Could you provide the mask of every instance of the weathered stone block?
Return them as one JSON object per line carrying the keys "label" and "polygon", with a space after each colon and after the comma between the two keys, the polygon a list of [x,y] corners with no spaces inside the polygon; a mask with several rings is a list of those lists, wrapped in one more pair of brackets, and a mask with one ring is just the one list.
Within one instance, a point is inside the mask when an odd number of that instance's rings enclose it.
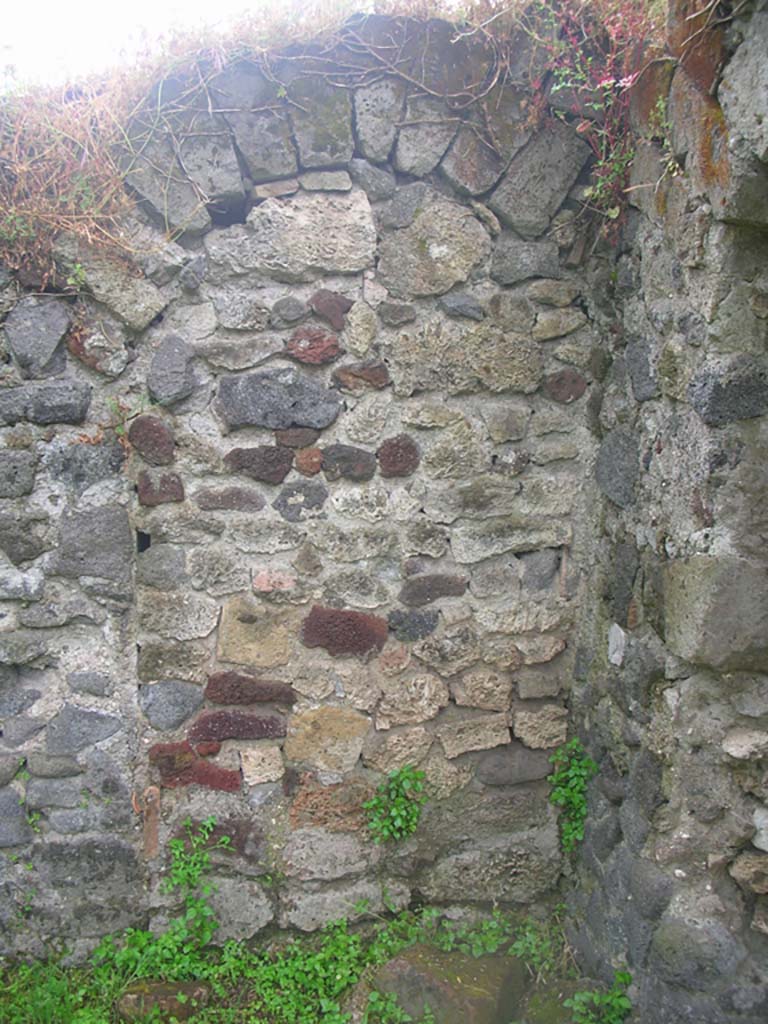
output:
{"label": "weathered stone block", "polygon": [[259,446],[251,448],[234,448],[225,456],[224,463],[230,471],[237,472],[262,482],[276,484],[282,482],[289,473],[293,463],[293,451],[287,447],[277,446]]}
{"label": "weathered stone block", "polygon": [[6,389],[0,392],[0,418],[3,423],[12,425],[25,420],[38,425],[49,425],[59,423],[80,424],[86,419],[91,399],[91,388],[86,384],[75,380],[61,379],[49,383],[31,384]]}
{"label": "weathered stone block", "polygon": [[269,668],[289,663],[291,649],[288,625],[271,611],[252,599],[245,597],[231,598],[224,606],[219,634],[218,656],[223,661],[256,668]]}
{"label": "weathered stone block", "polygon": [[567,737],[567,709],[559,705],[551,704],[545,704],[530,708],[520,705],[515,706],[513,733],[526,747],[533,749],[545,749],[559,746],[564,743]]}
{"label": "weathered stone block", "polygon": [[175,729],[185,722],[202,704],[203,694],[200,687],[192,683],[176,680],[165,680],[154,684],[139,686],[139,706],[152,727],[159,730],[170,730]]}
{"label": "weathered stone block", "polygon": [[17,790],[5,786],[0,789],[0,847],[5,848],[27,844],[32,840],[34,835],[27,821],[27,815]]}
{"label": "weathered stone block", "polygon": [[544,126],[512,160],[503,179],[488,201],[489,207],[504,221],[526,238],[538,237],[546,230],[590,155],[590,149],[569,124],[554,119]]}
{"label": "weathered stone block", "polygon": [[188,731],[189,739],[193,744],[203,742],[219,742],[230,739],[244,739],[255,740],[281,738],[286,734],[285,720],[275,715],[258,715],[235,711],[206,711],[199,716]]}
{"label": "weathered stone block", "polygon": [[667,644],[676,655],[694,663],[708,665],[726,671],[742,669],[764,671],[768,668],[768,574],[762,565],[729,556],[717,557],[698,555],[685,560],[672,561],[665,566],[664,583],[664,601]]}
{"label": "weathered stone block", "polygon": [[509,743],[511,738],[507,713],[498,713],[456,719],[439,724],[436,731],[447,757],[454,758],[470,751],[488,749]]}
{"label": "weathered stone block", "polygon": [[134,539],[126,511],[118,505],[105,505],[100,507],[65,512],[61,520],[59,545],[56,557],[56,570],[60,575],[70,577],[91,576],[122,583],[129,577],[134,550]]}
{"label": "weathered stone block", "polygon": [[757,417],[768,412],[768,363],[746,355],[738,355],[733,357],[708,364],[695,375],[688,386],[688,398],[693,408],[707,425],[717,427],[734,421]]}
{"label": "weathered stone block", "polygon": [[488,233],[470,210],[441,198],[437,198],[418,214],[410,226],[385,236],[379,248],[379,261],[377,275],[383,285],[395,296],[403,298],[438,295],[449,291],[455,284],[466,281],[471,271],[490,254],[490,241]]}
{"label": "weathered stone block", "polygon": [[333,361],[341,355],[342,351],[337,337],[321,328],[309,326],[303,326],[296,329],[287,343],[285,351],[288,356],[303,364],[312,365],[322,365]]}
{"label": "weathered stone block", "polygon": [[535,277],[557,278],[560,274],[559,251],[556,242],[547,240],[537,241],[525,241],[504,233],[494,245],[490,272],[493,279],[504,285],[511,285]]}
{"label": "weathered stone block", "polygon": [[[301,522],[318,514],[328,498],[328,490],[322,483],[308,481],[291,484],[284,488],[272,504],[284,519],[292,523]],[[306,475],[315,475],[323,466],[323,454],[319,449],[311,448],[297,452],[296,465],[297,470]]]}
{"label": "weathered stone block", "polygon": [[622,508],[630,507],[636,500],[635,488],[639,475],[639,456],[637,438],[623,428],[617,428],[607,435],[599,448],[595,469],[595,476],[599,488],[612,502]]}
{"label": "weathered stone block", "polygon": [[302,641],[306,647],[323,647],[333,656],[355,655],[363,656],[383,647],[388,635],[387,620],[369,614],[315,605],[305,620],[302,629]]}
{"label": "weathered stone block", "polygon": [[342,478],[359,482],[370,480],[373,476],[377,467],[376,456],[372,453],[356,447],[342,444],[334,444],[322,450],[323,460],[323,472],[328,480],[333,481]]}
{"label": "weathered stone block", "polygon": [[323,771],[347,773],[355,767],[362,750],[364,738],[370,727],[370,720],[365,716],[348,708],[325,706],[296,714],[289,720],[288,733],[284,748],[286,757],[293,761]]}
{"label": "weathered stone block", "polygon": [[112,736],[123,728],[123,722],[115,716],[100,712],[88,710],[67,703],[62,709],[49,723],[46,734],[46,748],[49,754],[66,755],[74,754]]}
{"label": "weathered stone block", "polygon": [[132,421],[128,433],[128,440],[132,446],[145,461],[153,465],[164,466],[173,462],[175,454],[175,441],[173,431],[160,417],[148,414],[137,417]]}
{"label": "weathered stone block", "polygon": [[228,511],[257,512],[264,508],[266,501],[259,492],[247,488],[235,487],[226,487],[222,488],[204,488],[197,491],[193,496],[193,500],[201,510],[211,511],[221,510]]}
{"label": "weathered stone block", "polygon": [[285,683],[271,681],[253,677],[232,671],[222,671],[210,675],[204,694],[205,698],[212,703],[224,705],[243,705],[265,702],[291,706],[297,697],[291,686]]}
{"label": "weathered stone block", "polygon": [[322,275],[357,273],[373,265],[376,251],[376,231],[368,198],[361,189],[346,193],[301,193],[284,200],[270,199],[252,210],[245,225],[212,232],[206,236],[205,243],[210,260],[236,273],[257,272],[280,281],[292,283],[313,280]]}
{"label": "weathered stone block", "polygon": [[143,469],[137,476],[137,493],[139,504],[149,507],[172,503],[183,502],[185,498],[184,486],[181,477],[175,472],[151,472]]}
{"label": "weathered stone block", "polygon": [[[406,89],[405,83],[395,78],[383,78],[359,87],[354,91],[354,103],[355,123],[361,150],[366,159],[378,164],[386,161],[392,149],[397,133],[397,124],[402,115]],[[378,195],[371,198],[385,198]],[[353,160],[353,165],[361,162]]]}
{"label": "weathered stone block", "polygon": [[292,369],[276,369],[249,374],[221,378],[216,406],[218,412],[230,431],[252,426],[282,429],[293,427],[309,427],[322,430],[337,418],[342,404],[339,396],[308,377]]}
{"label": "weathered stone block", "polygon": [[71,324],[71,314],[69,304],[57,297],[28,295],[21,299],[8,314],[4,324],[5,337],[9,348],[24,376],[38,378],[62,372],[66,361],[60,345]]}
{"label": "weathered stone block", "polygon": [[342,388],[353,392],[367,389],[382,390],[391,384],[391,377],[385,364],[377,362],[345,364],[333,371],[333,378],[336,384]]}

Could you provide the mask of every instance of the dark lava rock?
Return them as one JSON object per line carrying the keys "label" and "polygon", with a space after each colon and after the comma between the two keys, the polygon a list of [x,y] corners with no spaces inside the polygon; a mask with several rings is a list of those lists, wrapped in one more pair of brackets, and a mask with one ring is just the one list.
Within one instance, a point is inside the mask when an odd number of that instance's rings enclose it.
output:
{"label": "dark lava rock", "polygon": [[168,335],[162,342],[152,359],[147,378],[147,385],[151,398],[160,405],[169,406],[178,402],[189,396],[195,388],[195,380],[191,367],[194,352],[179,335]]}
{"label": "dark lava rock", "polygon": [[431,634],[437,627],[440,615],[435,611],[405,611],[397,608],[388,614],[388,624],[396,639],[402,642],[409,642],[419,640]]}
{"label": "dark lava rock", "polygon": [[140,686],[138,698],[141,709],[152,727],[161,730],[175,729],[188,719],[203,703],[203,692],[200,686],[193,683],[176,680],[164,680],[154,684]]}
{"label": "dark lava rock", "polygon": [[49,753],[59,755],[71,755],[110,737],[124,727],[122,721],[115,716],[66,704],[63,708],[49,723],[46,735],[46,748]]}
{"label": "dark lava rock", "polygon": [[26,812],[15,789],[3,786],[0,790],[0,848],[4,848],[26,844],[32,840],[34,834],[28,823]]}
{"label": "dark lava rock", "polygon": [[353,159],[349,165],[349,170],[352,180],[364,190],[371,202],[379,201],[390,198],[396,193],[396,180],[394,174],[387,169],[376,166],[363,159]]}
{"label": "dark lava rock", "polygon": [[183,502],[185,497],[183,482],[178,473],[168,472],[159,473],[142,470],[138,475],[137,482],[138,502],[144,506],[156,506],[170,503]]}
{"label": "dark lava rock", "polygon": [[12,425],[24,420],[40,425],[48,425],[60,423],[79,424],[85,420],[90,405],[91,389],[88,385],[75,380],[62,379],[50,382],[25,385],[0,391],[0,421]]}
{"label": "dark lava rock", "polygon": [[270,323],[271,327],[280,328],[294,324],[306,318],[310,312],[309,307],[299,299],[292,296],[286,296],[275,303],[271,310]]}
{"label": "dark lava rock", "polygon": [[323,429],[335,421],[341,408],[341,399],[336,393],[293,369],[273,369],[250,374],[222,377],[220,384],[216,408],[230,430],[253,426],[260,426],[272,429],[282,429],[299,426]]}
{"label": "dark lava rock", "polygon": [[438,307],[449,316],[456,318],[465,318],[477,321],[485,320],[486,312],[482,305],[469,294],[462,292],[451,292],[438,299]]}
{"label": "dark lava rock", "polygon": [[295,693],[288,684],[261,679],[233,671],[222,671],[210,675],[204,693],[205,699],[215,704],[226,705],[246,705],[263,702],[291,705],[295,702]]}
{"label": "dark lava rock", "polygon": [[230,451],[225,457],[224,462],[228,469],[238,472],[257,480],[274,484],[281,483],[289,473],[293,463],[294,455],[293,451],[284,446],[259,446],[252,448],[237,448]]}
{"label": "dark lava rock", "polygon": [[651,400],[659,396],[660,392],[659,385],[650,360],[650,348],[648,342],[644,339],[638,339],[630,342],[626,347],[625,359],[630,378],[633,393],[636,401],[641,402]]}
{"label": "dark lava rock", "polygon": [[635,488],[639,473],[639,455],[637,442],[634,436],[626,430],[619,428],[610,433],[603,441],[598,452],[595,471],[598,487],[612,502],[623,508],[634,504],[636,499]]}
{"label": "dark lava rock", "polygon": [[377,308],[377,312],[382,322],[389,326],[397,327],[415,321],[417,314],[415,307],[405,304],[390,302],[382,302]]}
{"label": "dark lava rock", "polygon": [[709,426],[720,426],[733,421],[757,417],[768,412],[768,364],[747,355],[737,355],[730,359],[705,368],[695,375],[688,387],[688,399],[700,418]]}
{"label": "dark lava rock", "polygon": [[15,498],[31,493],[34,487],[37,459],[34,453],[26,451],[3,450],[0,454],[0,498]]}
{"label": "dark lava rock", "polygon": [[299,481],[284,488],[272,504],[284,519],[290,522],[299,522],[323,506],[328,497],[328,490],[320,481]]}
{"label": "dark lava rock", "polygon": [[362,655],[382,648],[388,637],[388,625],[386,620],[366,613],[314,606],[304,622],[302,630],[302,641],[306,647],[322,647],[334,656],[349,654]]}
{"label": "dark lava rock", "polygon": [[168,465],[174,461],[175,451],[175,441],[173,432],[161,417],[150,415],[142,415],[133,420],[128,432],[128,439],[131,445],[144,460],[153,465]]}
{"label": "dark lava rock", "polygon": [[95,444],[70,444],[52,447],[46,450],[43,459],[43,464],[53,478],[63,483],[67,489],[80,496],[91,486],[103,480],[119,476],[123,470],[126,454],[122,446],[116,441],[111,443]]}
{"label": "dark lava rock", "polygon": [[190,742],[207,741],[219,742],[228,739],[257,739],[280,738],[286,736],[286,725],[283,719],[274,715],[258,715],[235,711],[209,711],[200,715],[188,732]]}
{"label": "dark lava rock", "polygon": [[9,348],[23,374],[28,377],[38,378],[61,372],[65,365],[65,355],[61,343],[71,324],[71,313],[69,305],[64,300],[49,296],[28,295],[21,299],[8,315],[4,324],[5,337]]}
{"label": "dark lava rock", "polygon": [[327,322],[336,331],[341,331],[344,326],[346,313],[352,308],[354,301],[341,294],[327,289],[319,289],[309,300],[310,307],[316,315]]}
{"label": "dark lava rock", "polygon": [[511,285],[532,277],[556,278],[560,277],[559,252],[557,244],[552,241],[524,241],[504,234],[496,243],[492,257],[490,274],[492,278],[503,285]]}
{"label": "dark lava rock", "polygon": [[408,434],[401,434],[383,441],[376,454],[378,459],[381,476],[386,478],[410,476],[417,468],[420,460],[420,450],[415,441]]}
{"label": "dark lava rock", "polygon": [[41,519],[11,514],[0,514],[0,548],[11,561],[16,565],[33,560],[53,545],[45,538],[45,518]]}
{"label": "dark lava rock", "polygon": [[374,454],[356,447],[342,444],[336,444],[323,449],[323,472],[328,480],[333,481],[342,478],[358,482],[370,480],[376,471],[377,462]]}
{"label": "dark lava rock", "polygon": [[517,741],[513,741],[509,744],[483,753],[477,765],[476,776],[479,781],[488,786],[509,786],[542,780],[552,772],[548,751],[529,749]]}
{"label": "dark lava rock", "polygon": [[461,576],[435,574],[416,577],[407,580],[400,591],[399,600],[406,605],[415,606],[421,606],[443,597],[460,596],[464,594],[468,585],[468,578]]}
{"label": "dark lava rock", "polygon": [[114,684],[108,676],[95,671],[81,671],[68,674],[67,681],[73,692],[82,693],[100,697],[111,696],[114,691]]}
{"label": "dark lava rock", "polygon": [[199,289],[205,278],[207,270],[207,264],[205,256],[199,255],[192,258],[181,270],[179,274],[179,281],[181,285],[186,291],[193,292]]}
{"label": "dark lava rock", "polygon": [[121,582],[129,575],[134,551],[134,538],[125,509],[117,505],[106,505],[100,507],[68,511],[63,515],[60,526],[60,537],[56,569],[60,575],[72,577],[93,576]]}
{"label": "dark lava rock", "polygon": [[277,444],[296,449],[302,449],[313,445],[320,436],[320,431],[309,428],[296,428],[275,431],[275,439]]}

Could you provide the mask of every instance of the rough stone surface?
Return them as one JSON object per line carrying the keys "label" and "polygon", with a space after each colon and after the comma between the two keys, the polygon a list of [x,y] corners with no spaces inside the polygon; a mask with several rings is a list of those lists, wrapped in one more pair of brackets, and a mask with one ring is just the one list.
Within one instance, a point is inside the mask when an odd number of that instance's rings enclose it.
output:
{"label": "rough stone surface", "polygon": [[58,423],[81,424],[87,416],[91,400],[91,389],[86,383],[66,378],[50,382],[37,384],[29,384],[4,390],[0,394],[0,418],[3,423],[11,425],[24,421],[44,426]]}
{"label": "rough stone surface", "polygon": [[463,595],[467,589],[468,581],[467,577],[435,574],[412,578],[406,581],[399,595],[399,600],[404,604],[417,607],[430,603],[443,597],[457,597]]}
{"label": "rough stone surface", "polygon": [[286,346],[286,354],[298,362],[309,365],[320,365],[331,362],[338,358],[343,353],[337,337],[320,328],[308,326],[296,328]]}
{"label": "rough stone surface", "polygon": [[68,704],[51,720],[46,733],[46,748],[48,753],[56,755],[68,755],[77,753],[112,736],[123,728],[123,722],[111,715]]}
{"label": "rough stone surface", "polygon": [[596,480],[599,488],[613,503],[622,508],[632,505],[636,499],[635,489],[639,474],[637,442],[626,430],[619,428],[609,434],[602,443],[599,450],[595,470]]}
{"label": "rough stone surface", "polygon": [[33,833],[27,821],[27,814],[16,790],[4,785],[0,790],[0,847],[7,848],[26,844],[31,840]]}
{"label": "rough stone surface", "polygon": [[256,272],[283,282],[311,281],[323,274],[352,274],[372,266],[376,247],[376,234],[369,202],[363,190],[354,190],[346,194],[300,193],[286,200],[270,199],[251,210],[244,228],[234,227],[207,235],[205,242],[209,258],[215,263],[230,267],[239,272]]}
{"label": "rough stone surface", "polygon": [[141,415],[132,421],[128,433],[128,439],[131,445],[145,461],[153,465],[165,466],[173,462],[175,454],[175,442],[173,432],[167,424],[159,417],[151,415]]}
{"label": "rough stone surface", "polygon": [[225,464],[230,471],[239,473],[265,483],[277,484],[282,482],[289,473],[293,463],[293,453],[289,448],[278,446],[260,446],[252,448],[234,448],[226,455],[224,460]]}
{"label": "rough stone surface", "polygon": [[567,734],[567,710],[560,705],[546,704],[539,707],[530,708],[519,705],[514,709],[514,735],[527,747],[534,749],[544,749],[559,746],[565,742]]}
{"label": "rough stone surface", "polygon": [[60,372],[64,367],[64,357],[60,345],[71,324],[71,311],[67,303],[57,298],[46,296],[27,296],[20,301],[9,314],[4,324],[5,337],[10,350],[23,374],[28,377],[39,378]]}
{"label": "rough stone surface", "polygon": [[406,434],[402,434],[386,439],[377,450],[376,455],[378,459],[380,472],[383,477],[388,478],[411,476],[417,469],[420,461],[420,450],[413,438]]}
{"label": "rough stone surface", "polygon": [[139,503],[145,506],[155,506],[177,502],[183,502],[185,498],[183,482],[178,474],[170,472],[152,472],[144,470],[137,477],[137,491]]}
{"label": "rough stone surface", "polygon": [[334,422],[340,411],[340,398],[313,380],[291,369],[279,369],[232,377],[223,377],[220,383],[217,404],[218,411],[230,431],[252,426],[260,426],[272,429],[284,429],[294,427],[306,427],[321,429]]}
{"label": "rough stone surface", "polygon": [[[354,110],[356,130],[362,152],[366,159],[378,164],[386,161],[394,144],[397,133],[396,125],[402,114],[406,89],[405,84],[398,79],[383,78],[362,86],[354,91]],[[355,174],[355,165],[361,161],[353,161],[352,169]]]}
{"label": "rough stone surface", "polygon": [[436,199],[416,217],[410,226],[386,236],[381,244],[378,276],[384,286],[394,295],[400,298],[439,295],[450,290],[456,284],[466,281],[471,271],[489,255],[490,241],[486,231],[470,210],[442,199]]}
{"label": "rough stone surface", "polygon": [[265,500],[259,492],[240,487],[226,487],[224,488],[204,488],[194,493],[193,499],[200,509],[208,511],[225,510],[248,512],[260,511],[265,505]]}
{"label": "rough stone surface", "polygon": [[540,236],[549,226],[552,218],[559,208],[589,156],[589,148],[570,126],[556,119],[546,124],[513,159],[503,179],[488,201],[489,208],[503,221],[525,238]]}
{"label": "rough stone surface", "polygon": [[0,453],[0,498],[14,498],[28,494],[33,490],[37,463],[37,457],[31,452],[5,450]]}
{"label": "rough stone surface", "polygon": [[191,395],[195,387],[195,379],[191,364],[194,352],[179,335],[168,335],[163,340],[153,357],[147,378],[147,384],[150,395],[154,401],[161,405],[170,406]]}
{"label": "rough stone surface", "polygon": [[329,481],[334,481],[342,478],[358,482],[370,480],[373,476],[377,467],[376,456],[372,453],[350,445],[334,444],[322,450],[323,459],[322,466],[324,474]]}
{"label": "rough stone surface", "polygon": [[145,716],[155,730],[173,730],[183,724],[202,705],[203,695],[200,687],[188,682],[173,680],[167,680],[139,688],[139,704]]}
{"label": "rough stone surface", "polygon": [[370,726],[368,718],[351,709],[328,706],[301,712],[291,719],[284,749],[286,757],[292,761],[323,771],[336,772],[348,772],[354,768],[362,751],[364,738]]}
{"label": "rough stone surface", "polygon": [[321,319],[330,324],[334,331],[341,332],[344,328],[347,314],[354,304],[353,300],[340,293],[327,289],[318,289],[309,300],[310,309]]}
{"label": "rough stone surface", "polygon": [[387,681],[382,698],[378,705],[376,713],[376,728],[380,730],[408,724],[417,724],[436,717],[441,709],[447,706],[449,701],[449,691],[447,685],[436,676],[424,674]]}
{"label": "rough stone surface", "polygon": [[458,125],[447,106],[440,98],[423,95],[416,95],[408,98],[404,115],[404,124],[399,131],[394,154],[394,165],[397,171],[423,177],[437,166],[455,135]]}
{"label": "rough stone surface", "polygon": [[[328,498],[328,490],[321,482],[308,481],[291,484],[284,488],[272,504],[284,519],[291,523],[301,522],[318,514],[325,504]],[[302,455],[306,456],[310,452],[317,452],[319,457],[318,471],[322,462],[322,454],[316,449],[309,449],[297,454],[297,463],[296,468],[303,473],[308,473],[306,458],[300,459]]]}
{"label": "rough stone surface", "polygon": [[506,714],[489,714],[445,722],[437,728],[437,735],[448,758],[454,758],[471,751],[493,748],[510,742],[509,724]]}
{"label": "rough stone surface", "polygon": [[69,511],[62,517],[56,565],[58,574],[68,577],[94,576],[121,583],[129,576],[134,542],[127,515],[124,509],[116,505],[105,505],[81,511]]}
{"label": "rough stone surface", "polygon": [[193,743],[208,742],[219,742],[230,739],[242,739],[255,740],[279,738],[285,735],[285,723],[282,718],[272,715],[259,715],[236,711],[205,711],[197,718],[188,731],[189,740]]}
{"label": "rough stone surface", "polygon": [[234,597],[224,605],[219,632],[218,653],[222,661],[257,669],[287,664],[290,657],[289,632],[286,625],[281,622],[267,609],[246,597]]}
{"label": "rough stone surface", "polygon": [[708,365],[695,376],[688,387],[688,397],[694,409],[708,426],[720,426],[734,421],[756,417],[768,412],[768,365],[749,356],[743,355],[734,357],[727,361]]}
{"label": "rough stone surface", "polygon": [[386,620],[360,612],[320,607],[316,605],[304,621],[302,629],[302,642],[309,647],[324,647],[332,656],[353,655],[362,656],[382,648],[387,638],[388,628]]}
{"label": "rough stone surface", "polygon": [[494,245],[491,263],[491,276],[502,285],[512,285],[530,278],[543,277],[557,277],[560,271],[557,244],[547,240],[535,242],[522,240],[505,234]]}
{"label": "rough stone surface", "polygon": [[288,684],[261,679],[232,671],[222,671],[211,675],[205,688],[204,698],[212,703],[226,705],[246,705],[255,703],[272,702],[283,705],[293,705],[295,698],[295,693]]}

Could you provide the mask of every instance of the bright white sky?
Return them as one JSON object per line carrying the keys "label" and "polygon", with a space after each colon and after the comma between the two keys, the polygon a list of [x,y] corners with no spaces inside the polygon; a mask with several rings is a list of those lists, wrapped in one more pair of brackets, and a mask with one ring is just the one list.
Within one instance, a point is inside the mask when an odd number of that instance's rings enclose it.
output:
{"label": "bright white sky", "polygon": [[238,14],[265,6],[275,8],[280,0],[132,0],[76,0],[72,4],[60,0],[12,0],[4,5],[0,43],[0,83],[11,80],[7,68],[12,67],[19,84],[43,83],[56,84],[125,62],[149,40],[153,40],[174,27],[221,26]]}

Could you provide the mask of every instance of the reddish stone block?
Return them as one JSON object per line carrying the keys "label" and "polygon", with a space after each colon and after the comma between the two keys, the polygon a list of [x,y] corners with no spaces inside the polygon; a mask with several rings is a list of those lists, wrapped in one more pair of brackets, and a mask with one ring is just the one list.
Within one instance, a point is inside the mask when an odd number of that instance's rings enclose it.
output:
{"label": "reddish stone block", "polygon": [[215,756],[221,751],[221,745],[219,742],[211,741],[205,741],[195,745],[195,751],[202,757],[208,757]]}
{"label": "reddish stone block", "polygon": [[143,469],[139,474],[137,480],[137,490],[139,503],[144,506],[156,506],[168,503],[183,502],[185,497],[183,482],[178,474],[174,473],[151,474]]}
{"label": "reddish stone block", "polygon": [[582,396],[587,388],[587,380],[573,368],[567,368],[546,377],[543,384],[543,388],[546,395],[553,400],[561,404],[569,404]]}
{"label": "reddish stone block", "polygon": [[282,482],[288,474],[293,463],[294,453],[288,448],[281,446],[258,446],[253,448],[235,448],[226,455],[224,461],[226,466],[231,470],[242,473],[259,481],[276,484]]}
{"label": "reddish stone block", "polygon": [[191,765],[183,781],[178,782],[177,785],[197,784],[210,789],[226,792],[236,792],[240,790],[242,782],[241,773],[237,771],[223,768],[213,763],[203,760],[198,760]]}
{"label": "reddish stone block", "polygon": [[173,432],[160,417],[151,415],[142,415],[133,420],[128,432],[128,439],[131,445],[144,460],[153,465],[168,465],[174,461],[175,453],[175,441]]}
{"label": "reddish stone block", "polygon": [[377,465],[375,456],[366,450],[353,446],[341,444],[336,444],[323,449],[323,470],[327,480],[334,481],[343,478],[358,482],[370,480],[373,476]]}
{"label": "reddish stone block", "polygon": [[333,373],[333,379],[339,387],[352,391],[367,389],[382,390],[392,383],[388,368],[382,363],[354,363],[338,367]]}
{"label": "reddish stone block", "polygon": [[303,326],[296,329],[286,345],[285,354],[297,361],[309,365],[321,365],[334,361],[343,353],[337,337],[321,328],[309,326]]}
{"label": "reddish stone block", "polygon": [[159,769],[164,785],[166,778],[174,778],[187,769],[196,760],[196,754],[189,741],[154,744],[148,752],[149,762]]}
{"label": "reddish stone block", "polygon": [[289,705],[295,701],[295,693],[288,684],[256,678],[232,671],[223,671],[210,675],[204,693],[205,698],[212,703],[226,705],[245,705],[263,702],[272,702]]}
{"label": "reddish stone block", "polygon": [[198,507],[203,510],[228,510],[253,512],[262,510],[266,504],[264,498],[256,491],[238,487],[229,487],[227,488],[208,488],[197,491],[193,498]]}
{"label": "reddish stone block", "polygon": [[310,307],[317,316],[329,323],[334,330],[341,331],[344,326],[346,313],[352,308],[353,301],[339,293],[326,289],[320,289],[309,300]]}
{"label": "reddish stone block", "polygon": [[347,778],[343,784],[326,786],[319,783],[309,774],[304,774],[300,777],[296,793],[289,812],[291,828],[318,827],[337,832],[354,832],[366,828],[367,815],[363,805],[374,795],[374,786],[370,781],[353,777]]}
{"label": "reddish stone block", "polygon": [[192,742],[203,741],[222,741],[228,739],[255,739],[280,738],[286,735],[285,721],[274,715],[259,716],[233,711],[212,711],[202,713],[189,729],[188,737]]}
{"label": "reddish stone block", "polygon": [[275,438],[278,445],[283,445],[289,448],[300,449],[312,446],[320,436],[320,431],[312,428],[304,427],[294,427],[275,431]]}
{"label": "reddish stone block", "polygon": [[404,604],[411,606],[422,606],[442,597],[459,596],[464,594],[468,585],[468,578],[459,576],[435,574],[415,577],[406,581],[399,594],[399,600]]}
{"label": "reddish stone block", "polygon": [[383,441],[376,454],[379,462],[380,473],[384,477],[402,477],[410,475],[415,471],[419,464],[420,458],[420,451],[415,441],[408,434],[401,434]]}
{"label": "reddish stone block", "polygon": [[387,640],[388,626],[386,619],[360,612],[314,606],[309,615],[304,621],[302,631],[302,641],[306,647],[323,647],[333,656],[348,654],[363,655],[375,650],[381,650]]}
{"label": "reddish stone block", "polygon": [[317,474],[321,469],[323,465],[323,452],[318,448],[312,447],[297,451],[295,459],[296,469],[305,476],[312,476]]}

